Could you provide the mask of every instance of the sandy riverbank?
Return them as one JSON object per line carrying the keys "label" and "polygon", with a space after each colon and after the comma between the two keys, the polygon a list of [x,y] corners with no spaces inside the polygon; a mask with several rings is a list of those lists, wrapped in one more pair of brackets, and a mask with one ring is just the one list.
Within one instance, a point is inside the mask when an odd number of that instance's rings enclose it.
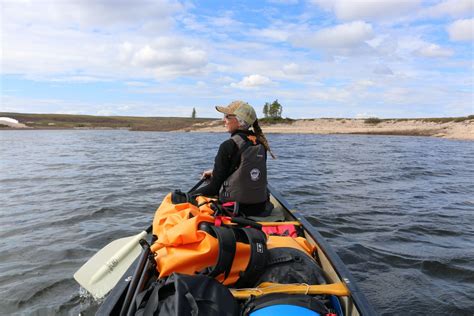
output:
{"label": "sandy riverbank", "polygon": [[[442,123],[419,120],[385,120],[377,124],[366,124],[364,119],[304,119],[296,120],[290,124],[275,124],[261,126],[265,133],[285,133],[318,134],[366,134],[389,135],[428,136],[465,140],[474,140],[474,119],[457,122],[448,122]],[[196,124],[185,130],[192,132],[225,132],[222,121],[218,120],[215,121]]]}

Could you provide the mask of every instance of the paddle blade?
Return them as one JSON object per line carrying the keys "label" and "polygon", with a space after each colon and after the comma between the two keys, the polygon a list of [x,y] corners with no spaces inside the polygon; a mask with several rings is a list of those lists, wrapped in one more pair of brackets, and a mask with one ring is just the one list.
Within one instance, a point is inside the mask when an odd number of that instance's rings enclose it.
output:
{"label": "paddle blade", "polygon": [[141,248],[139,241],[147,235],[146,230],[135,236],[121,238],[113,241],[99,251],[84,264],[74,275],[75,280],[84,288],[96,298],[101,298],[107,294],[117,283],[129,267],[135,260],[141,252]]}

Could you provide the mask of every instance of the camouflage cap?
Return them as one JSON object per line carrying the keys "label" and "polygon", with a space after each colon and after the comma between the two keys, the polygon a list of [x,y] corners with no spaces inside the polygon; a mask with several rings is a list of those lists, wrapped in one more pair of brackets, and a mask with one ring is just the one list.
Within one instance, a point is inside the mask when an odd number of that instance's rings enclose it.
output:
{"label": "camouflage cap", "polygon": [[242,101],[234,101],[227,106],[228,107],[220,106],[216,106],[216,110],[222,113],[227,114],[235,115],[239,118],[243,120],[250,125],[251,125],[255,122],[257,118],[256,113],[253,107],[247,103]]}

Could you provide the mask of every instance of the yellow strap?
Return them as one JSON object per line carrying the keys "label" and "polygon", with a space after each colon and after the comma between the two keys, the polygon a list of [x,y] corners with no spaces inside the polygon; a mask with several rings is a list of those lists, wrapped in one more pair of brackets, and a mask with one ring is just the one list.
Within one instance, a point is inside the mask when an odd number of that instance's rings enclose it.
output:
{"label": "yellow strap", "polygon": [[296,221],[290,221],[286,222],[257,222],[263,226],[274,226],[291,225],[300,226],[301,224],[300,222]]}
{"label": "yellow strap", "polygon": [[272,293],[302,294],[326,294],[340,296],[348,296],[351,294],[343,282],[339,283],[318,285],[296,284],[283,284],[267,282],[264,282],[256,288],[230,289],[234,297],[238,299],[245,299],[251,296],[259,296]]}

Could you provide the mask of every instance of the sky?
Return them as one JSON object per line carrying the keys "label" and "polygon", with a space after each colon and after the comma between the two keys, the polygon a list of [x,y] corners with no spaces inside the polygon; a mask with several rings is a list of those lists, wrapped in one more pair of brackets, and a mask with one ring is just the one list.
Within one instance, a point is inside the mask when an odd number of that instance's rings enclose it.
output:
{"label": "sky", "polygon": [[393,118],[463,116],[474,114],[474,0],[298,0],[230,1],[59,0],[53,1],[0,0],[0,30],[1,59],[0,72],[1,112],[44,113],[137,116],[169,116],[190,117],[194,107],[198,117],[221,117],[213,106],[229,104],[232,100],[243,100],[254,106],[259,117],[263,116],[263,104],[277,100],[283,107],[283,116],[293,118],[343,117],[348,118],[376,117]]}

